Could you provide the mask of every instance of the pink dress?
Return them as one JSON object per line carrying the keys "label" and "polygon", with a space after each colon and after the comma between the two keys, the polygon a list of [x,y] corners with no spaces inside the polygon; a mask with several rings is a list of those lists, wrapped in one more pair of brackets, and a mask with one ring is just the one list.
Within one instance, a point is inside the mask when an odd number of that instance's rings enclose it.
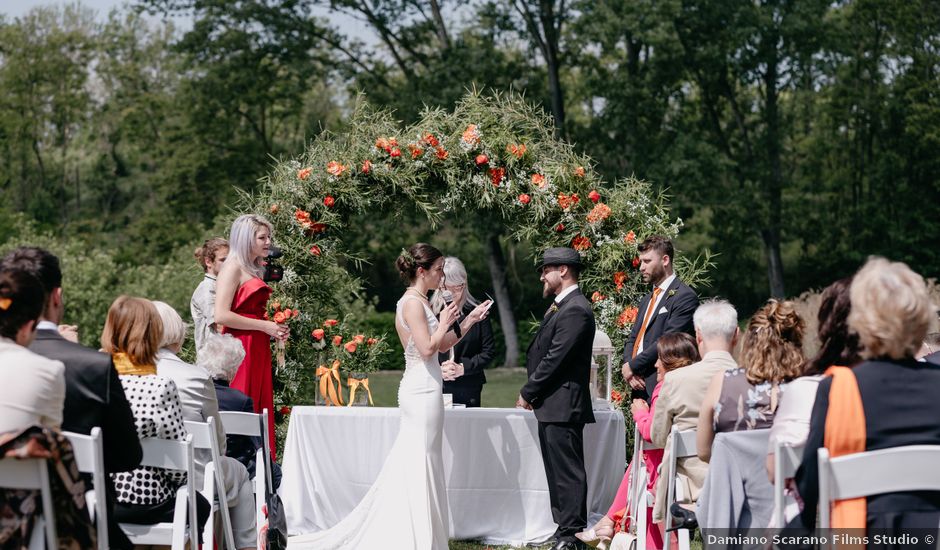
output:
{"label": "pink dress", "polygon": [[[661,380],[653,390],[650,409],[637,414],[634,420],[637,424],[641,436],[646,442],[651,442],[651,426],[654,411],[662,385]],[[643,450],[643,460],[646,468],[648,481],[647,488],[650,492],[655,492],[655,487],[658,476],[658,468],[663,459],[664,449]],[[613,519],[617,516],[622,517],[629,491],[629,485],[630,473],[635,461],[631,461],[625,473],[615,498],[606,516]],[[663,546],[662,533],[657,525],[652,522],[652,507],[647,510],[647,549],[660,550]]]}
{"label": "pink dress", "polygon": [[[240,390],[252,399],[255,412],[260,414],[263,408],[268,408],[268,425],[272,455],[275,456],[273,381],[270,336],[262,331],[233,329],[228,327],[223,327],[223,333],[230,334],[242,342],[246,355],[229,387]],[[241,285],[236,291],[231,308],[232,312],[247,318],[263,320],[266,309],[266,305],[272,291],[260,278],[255,277]]]}

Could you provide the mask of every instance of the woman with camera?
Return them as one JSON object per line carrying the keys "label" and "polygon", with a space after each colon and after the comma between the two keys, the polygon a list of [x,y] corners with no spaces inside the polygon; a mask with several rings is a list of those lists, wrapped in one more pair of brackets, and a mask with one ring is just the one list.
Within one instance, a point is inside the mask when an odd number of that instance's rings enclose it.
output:
{"label": "woman with camera", "polygon": [[[241,341],[246,353],[230,385],[252,398],[256,413],[266,408],[273,413],[273,381],[270,339],[286,340],[289,335],[288,326],[264,319],[266,306],[271,293],[270,287],[263,281],[264,261],[270,252],[273,229],[269,221],[259,216],[249,214],[238,217],[233,223],[229,238],[229,254],[217,278],[215,309],[215,322],[223,327],[223,333],[227,333]],[[269,414],[268,418],[270,441],[275,442],[273,414]]]}

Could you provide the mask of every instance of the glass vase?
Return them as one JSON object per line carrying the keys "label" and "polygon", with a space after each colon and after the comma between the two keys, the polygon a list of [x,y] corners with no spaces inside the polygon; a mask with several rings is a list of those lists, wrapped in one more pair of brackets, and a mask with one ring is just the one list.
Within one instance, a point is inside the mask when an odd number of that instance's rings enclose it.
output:
{"label": "glass vase", "polygon": [[349,395],[349,406],[369,406],[368,376],[366,373],[356,372],[350,374],[348,379]]}

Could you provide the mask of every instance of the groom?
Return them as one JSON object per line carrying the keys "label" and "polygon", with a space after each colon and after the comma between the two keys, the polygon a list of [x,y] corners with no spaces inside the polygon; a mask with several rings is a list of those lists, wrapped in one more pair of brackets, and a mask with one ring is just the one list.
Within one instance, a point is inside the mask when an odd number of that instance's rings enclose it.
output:
{"label": "groom", "polygon": [[517,407],[533,410],[537,419],[541,451],[547,479],[553,518],[559,526],[554,535],[556,542],[552,550],[573,550],[585,547],[574,535],[586,527],[587,483],[584,464],[583,435],[584,424],[594,422],[589,383],[595,322],[591,305],[578,288],[578,275],[582,266],[579,253],[573,249],[563,247],[546,250],[539,268],[544,296],[554,295],[554,302],[547,312],[527,352],[528,381],[520,391]]}

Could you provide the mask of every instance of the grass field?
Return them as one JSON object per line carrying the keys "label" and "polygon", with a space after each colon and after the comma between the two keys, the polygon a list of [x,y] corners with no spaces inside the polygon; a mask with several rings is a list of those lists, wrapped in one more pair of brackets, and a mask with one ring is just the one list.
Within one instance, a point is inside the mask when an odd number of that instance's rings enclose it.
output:
{"label": "grass field", "polygon": [[[487,384],[484,385],[481,399],[484,407],[514,407],[520,391],[526,380],[527,376],[525,368],[499,368],[486,370]],[[403,371],[380,371],[369,374],[370,386],[376,406],[397,407],[397,390]]]}

